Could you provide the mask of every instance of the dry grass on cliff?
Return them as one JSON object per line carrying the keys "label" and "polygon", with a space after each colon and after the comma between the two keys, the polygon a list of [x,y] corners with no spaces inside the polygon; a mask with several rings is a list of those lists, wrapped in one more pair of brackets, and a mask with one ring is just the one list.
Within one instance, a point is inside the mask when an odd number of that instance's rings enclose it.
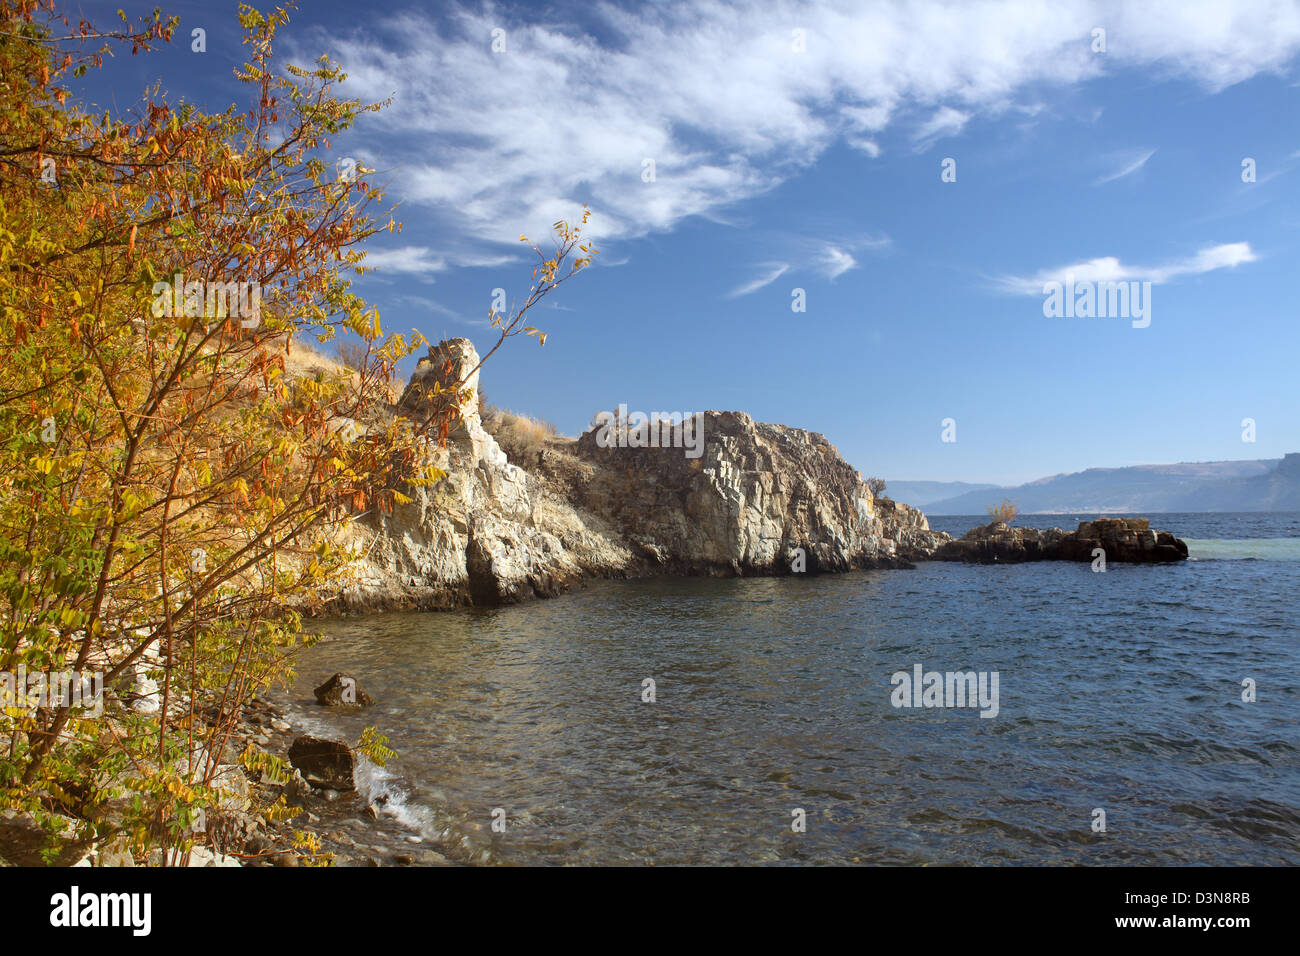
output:
{"label": "dry grass on cliff", "polygon": [[539,452],[545,448],[548,440],[557,435],[557,428],[549,422],[495,407],[483,400],[480,394],[480,413],[485,430],[493,436],[512,462],[526,468],[536,464]]}

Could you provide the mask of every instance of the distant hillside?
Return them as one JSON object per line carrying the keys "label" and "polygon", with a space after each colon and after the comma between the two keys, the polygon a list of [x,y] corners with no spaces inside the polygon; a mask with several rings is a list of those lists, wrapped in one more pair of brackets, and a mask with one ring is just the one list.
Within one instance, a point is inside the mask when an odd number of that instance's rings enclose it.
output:
{"label": "distant hillside", "polygon": [[1091,469],[1045,478],[1019,486],[986,488],[928,502],[923,510],[936,515],[983,514],[987,506],[1009,497],[1023,513],[1140,513],[1222,511],[1279,511],[1300,510],[1300,454],[1289,454],[1283,459],[1224,461]]}
{"label": "distant hillside", "polygon": [[951,498],[969,492],[974,492],[999,487],[989,483],[975,483],[956,481],[943,482],[937,481],[902,481],[888,480],[885,495],[893,499],[917,507],[922,507],[932,502]]}

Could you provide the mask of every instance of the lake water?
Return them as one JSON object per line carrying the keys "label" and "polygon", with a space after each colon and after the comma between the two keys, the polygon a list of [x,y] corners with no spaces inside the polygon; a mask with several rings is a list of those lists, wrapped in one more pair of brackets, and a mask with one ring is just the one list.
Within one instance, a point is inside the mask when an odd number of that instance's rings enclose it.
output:
{"label": "lake water", "polygon": [[[366,724],[379,726],[399,755],[383,769],[365,766],[359,775],[365,798],[387,797],[380,826],[419,836],[458,859],[520,864],[970,864],[1300,864],[1300,514],[1156,515],[1153,524],[1188,540],[1193,560],[1169,567],[1043,563],[989,567],[927,562],[916,569],[774,579],[658,579],[596,583],[560,598],[496,610],[390,614],[326,622],[326,639],[303,653],[289,707],[296,728],[356,741]],[[893,707],[891,675],[922,671],[998,673],[998,713],[986,719],[971,707]],[[310,703],[310,688],[336,669],[353,674],[378,703],[359,715],[338,715]],[[1019,525],[1070,527],[1091,515],[1022,517]],[[957,535],[986,519],[938,516],[932,525]],[[331,823],[364,829],[353,808]],[[1242,701],[1245,680],[1255,681],[1257,702]],[[505,833],[491,830],[496,808],[504,811]],[[642,701],[645,679],[654,680],[655,702]],[[1106,832],[1093,832],[1097,809],[1105,811]],[[806,819],[806,832],[791,832],[798,809]]]}

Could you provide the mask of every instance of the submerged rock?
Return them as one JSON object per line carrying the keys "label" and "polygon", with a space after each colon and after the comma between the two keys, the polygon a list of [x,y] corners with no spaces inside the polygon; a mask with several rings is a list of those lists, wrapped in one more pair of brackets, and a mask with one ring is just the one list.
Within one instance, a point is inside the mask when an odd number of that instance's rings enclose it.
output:
{"label": "submerged rock", "polygon": [[315,688],[313,693],[318,704],[323,706],[338,707],[366,707],[374,704],[373,698],[359,687],[354,677],[336,672],[321,685]]}

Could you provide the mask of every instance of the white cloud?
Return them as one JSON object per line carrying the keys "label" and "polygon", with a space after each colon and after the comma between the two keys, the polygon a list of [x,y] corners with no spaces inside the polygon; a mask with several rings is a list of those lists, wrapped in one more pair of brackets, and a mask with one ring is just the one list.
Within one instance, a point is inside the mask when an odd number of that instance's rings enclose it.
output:
{"label": "white cloud", "polygon": [[1102,257],[1042,271],[1030,277],[1007,276],[997,280],[1006,291],[1028,295],[1041,295],[1047,283],[1072,281],[1076,283],[1136,280],[1162,284],[1187,275],[1194,275],[1256,261],[1257,257],[1247,241],[1209,246],[1192,256],[1156,266],[1125,265],[1115,257]]}
{"label": "white cloud", "polygon": [[493,267],[516,261],[516,256],[499,254],[467,252],[458,252],[448,255],[440,254],[425,246],[405,246],[391,249],[368,249],[367,254],[361,265],[368,269],[377,269],[380,275],[407,275],[426,276],[431,273],[444,271],[451,266],[472,267]]}
{"label": "white cloud", "polygon": [[750,294],[770,284],[789,270],[789,263],[771,263],[764,267],[764,272],[754,279],[732,290],[727,297],[734,298]]}
{"label": "white cloud", "polygon": [[1155,149],[1131,155],[1123,160],[1123,165],[1116,171],[1100,178],[1096,181],[1095,185],[1101,185],[1127,176],[1143,168],[1156,151]]}
{"label": "white cloud", "polygon": [[382,274],[401,274],[424,275],[445,270],[447,262],[427,248],[416,246],[407,246],[394,249],[369,249],[361,266],[376,269]]}
{"label": "white cloud", "polygon": [[749,294],[769,284],[787,272],[793,270],[809,270],[816,271],[832,281],[848,271],[857,268],[859,264],[852,252],[858,250],[877,251],[892,246],[892,239],[887,236],[873,236],[867,235],[833,241],[818,240],[807,237],[792,237],[783,235],[776,238],[788,261],[772,261],[761,266],[763,272],[753,280],[732,290],[727,297],[732,298]]}
{"label": "white cloud", "polygon": [[[393,195],[431,210],[453,242],[513,243],[521,230],[540,238],[556,218],[574,215],[584,200],[593,208],[592,235],[614,239],[670,229],[688,215],[715,216],[729,204],[770,190],[840,141],[874,157],[889,133],[922,147],[980,117],[1017,109],[1029,118],[1054,88],[1077,84],[1109,72],[1136,69],[1188,80],[1212,92],[1262,72],[1282,73],[1300,50],[1300,5],[1286,0],[1149,0],[1140,4],[1098,0],[992,0],[974,5],[931,0],[869,5],[837,0],[813,3],[761,0],[680,0],[624,10],[604,3],[584,9],[600,26],[586,32],[497,6],[452,5],[439,16],[408,12],[361,20],[347,36],[321,31],[302,40],[303,51],[326,46],[351,76],[346,92],[372,101],[395,95],[394,107],[359,127],[378,164],[394,168]],[[1106,55],[1091,53],[1091,29],[1104,23],[1111,41]],[[491,53],[491,30],[506,29],[508,53]],[[807,30],[806,52],[791,49],[791,23]],[[641,181],[645,158],[655,159],[655,182]]]}
{"label": "white cloud", "polygon": [[857,266],[857,261],[851,254],[840,248],[833,246],[827,246],[823,251],[820,262],[821,268],[831,280]]}
{"label": "white cloud", "polygon": [[1239,242],[1210,247],[1199,252],[1193,257],[1167,267],[1155,281],[1163,282],[1178,275],[1204,272],[1224,268],[1231,268],[1241,264],[1257,261],[1257,257],[1247,242]]}
{"label": "white cloud", "polygon": [[850,146],[862,152],[871,158],[877,158],[881,155],[882,150],[878,143],[864,137],[850,137],[846,140]]}
{"label": "white cloud", "polygon": [[924,151],[940,138],[959,134],[971,118],[971,114],[944,105],[914,131],[913,138],[917,151]]}
{"label": "white cloud", "polygon": [[493,326],[488,319],[467,319],[459,312],[447,306],[426,297],[407,294],[398,294],[391,297],[391,301],[396,305],[407,307],[411,309],[439,315],[465,325],[488,328]]}

